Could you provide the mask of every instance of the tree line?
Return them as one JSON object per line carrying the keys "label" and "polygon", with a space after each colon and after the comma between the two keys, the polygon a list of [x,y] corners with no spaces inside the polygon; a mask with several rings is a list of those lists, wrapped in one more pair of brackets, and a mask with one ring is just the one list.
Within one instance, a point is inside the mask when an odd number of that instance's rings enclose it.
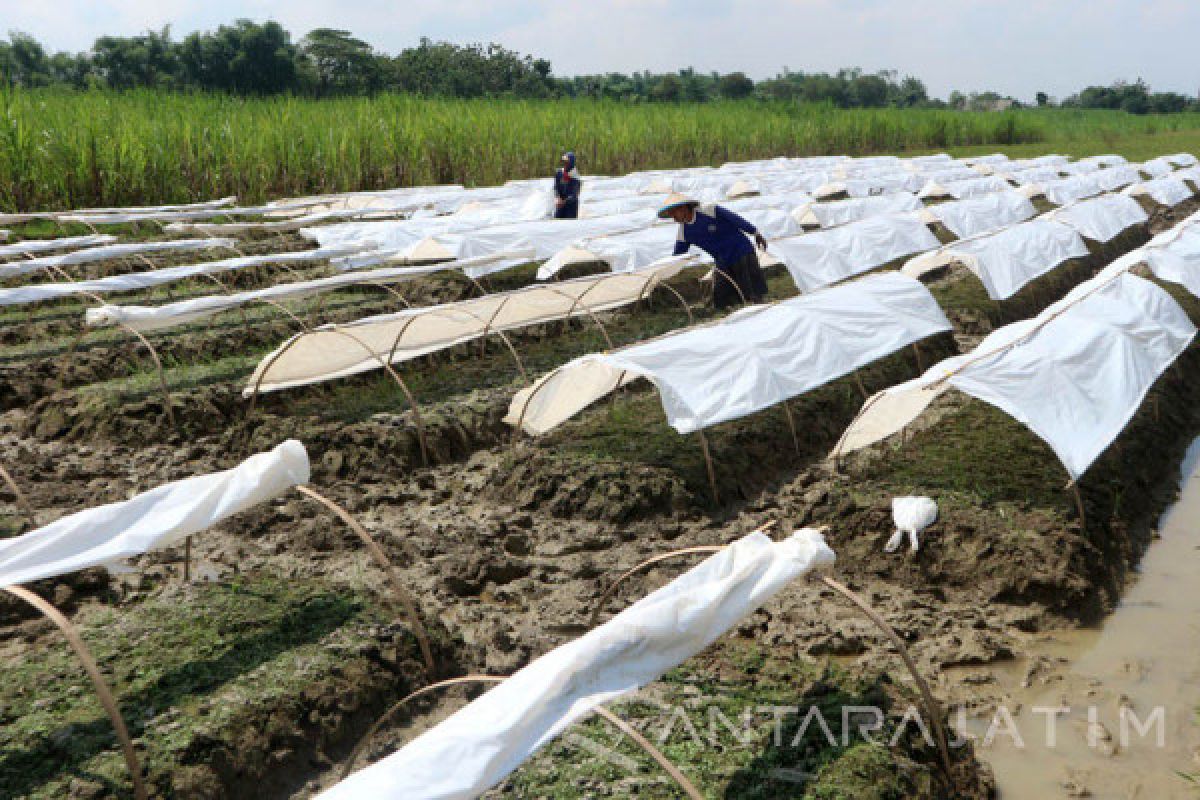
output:
{"label": "tree line", "polygon": [[[840,108],[946,108],[964,110],[1000,110],[1022,104],[996,92],[952,93],[946,101],[930,97],[922,80],[890,71],[871,73],[851,67],[832,74],[785,71],[770,79],[754,81],[743,73],[702,73],[690,68],[670,73],[642,72],[556,77],[548,60],[520,54],[496,44],[459,45],[425,39],[395,55],[379,52],[346,30],[316,28],[297,41],[279,23],[240,20],[212,31],[191,33],[181,40],[172,39],[170,27],[130,37],[102,36],[84,53],[49,52],[33,36],[15,31],[0,41],[0,86],[220,91],[244,95],[291,93],[312,96],[354,95],[388,91],[459,97],[591,97],[633,102],[697,102],[748,98],[826,104]],[[1200,110],[1200,100],[1175,93],[1154,93],[1141,81],[1089,88],[1062,101],[1064,107],[1118,109],[1137,114]],[[1038,106],[1056,105],[1044,92],[1038,92]]]}

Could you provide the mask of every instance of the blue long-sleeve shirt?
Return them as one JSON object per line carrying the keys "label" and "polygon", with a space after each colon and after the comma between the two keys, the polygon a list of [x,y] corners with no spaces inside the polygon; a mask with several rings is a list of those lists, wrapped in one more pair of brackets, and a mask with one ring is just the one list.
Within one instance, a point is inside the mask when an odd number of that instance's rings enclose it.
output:
{"label": "blue long-sleeve shirt", "polygon": [[757,228],[738,214],[716,204],[702,204],[696,207],[694,221],[680,224],[674,251],[674,255],[683,255],[693,244],[711,255],[719,268],[730,266],[754,251],[754,246],[748,236],[752,236],[757,232]]}
{"label": "blue long-sleeve shirt", "polygon": [[554,191],[556,196],[565,202],[560,211],[565,212],[573,211],[577,213],[581,188],[582,184],[580,179],[560,168],[556,172],[554,179]]}

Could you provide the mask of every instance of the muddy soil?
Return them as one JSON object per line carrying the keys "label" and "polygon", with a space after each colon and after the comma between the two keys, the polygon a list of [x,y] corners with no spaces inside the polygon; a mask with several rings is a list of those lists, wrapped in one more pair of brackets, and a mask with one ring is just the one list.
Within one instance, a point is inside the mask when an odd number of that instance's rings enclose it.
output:
{"label": "muddy soil", "polygon": [[[1158,512],[1174,498],[1173,474],[1185,444],[1200,430],[1200,412],[1190,400],[1200,388],[1200,352],[1195,345],[1155,387],[1152,399],[1082,482],[1087,521],[1078,520],[1060,465],[1044,445],[1012,420],[977,402],[947,398],[906,442],[885,442],[835,468],[823,458],[863,399],[851,377],[794,401],[797,446],[779,409],[713,430],[719,501],[713,502],[697,444],[666,429],[652,392],[635,388],[590,410],[552,437],[516,444],[502,420],[516,383],[446,394],[421,409],[431,462],[424,466],[412,411],[312,413],[312,407],[345,401],[336,392],[267,400],[249,416],[237,383],[215,381],[176,390],[176,426],[168,430],[153,386],[117,408],[78,389],[43,393],[39,380],[0,413],[4,464],[29,496],[39,523],[184,476],[225,468],[290,436],[305,441],[313,461],[313,484],[343,504],[375,535],[419,601],[437,643],[443,672],[505,674],[586,630],[601,595],[619,572],[665,550],[730,541],[769,522],[780,534],[799,526],[824,526],[839,557],[838,575],[866,597],[901,635],[943,702],[991,702],[962,668],[1004,662],[1020,649],[1023,634],[1093,622],[1113,607],[1150,536]],[[296,494],[245,513],[194,539],[195,583],[182,584],[178,552],[145,557],[129,577],[87,573],[35,587],[73,612],[122,695],[144,701],[131,722],[158,797],[307,797],[330,782],[371,719],[413,687],[427,683],[406,622],[387,602],[383,577],[339,522]],[[619,709],[635,723],[652,726],[656,702],[710,697],[738,708],[769,698],[883,705],[892,728],[916,695],[897,655],[855,609],[820,585],[805,583],[789,589],[714,648]],[[44,721],[10,732],[0,774],[7,796],[116,797],[124,791],[119,759],[90,706],[83,727],[72,717],[83,702],[69,688],[84,685],[66,661],[47,661],[62,648],[54,631],[14,603],[0,605],[0,646],[8,663],[31,663],[10,679],[14,726],[28,718]],[[668,749],[710,789],[734,796],[989,797],[994,782],[969,746],[956,751],[953,778],[941,774],[935,749],[910,735],[882,748],[775,748],[760,739],[727,756]],[[608,793],[674,797],[652,769],[613,778],[610,767],[568,743],[556,745],[512,777],[498,795],[561,797]],[[1009,309],[960,304],[956,333],[922,343],[923,367],[958,351],[958,342],[1043,307],[1149,233],[1143,230],[1050,281],[1039,281]],[[116,643],[158,617],[190,663],[217,663],[214,675],[178,691],[175,671],[142,689]],[[228,630],[189,630],[193,606],[217,620],[252,596],[295,611],[257,641],[271,643],[265,656]],[[936,497],[942,513],[917,554],[882,552],[892,531],[890,498],[910,492]],[[370,746],[370,757],[379,757],[461,705],[461,694],[417,704]],[[918,374],[916,354],[904,351],[862,372],[869,392]],[[608,614],[677,575],[686,560],[634,577],[611,599]],[[27,528],[6,489],[0,489],[0,524],[15,532]],[[815,775],[804,795],[771,777],[781,768]],[[66,685],[51,705],[34,708],[33,686]],[[222,656],[197,649],[209,637],[220,643]],[[1172,288],[1196,320],[1200,305]],[[230,708],[242,709],[216,726],[206,721]],[[48,772],[25,768],[32,763],[64,765]],[[211,340],[180,345],[204,353]],[[262,676],[280,691],[260,692]]]}

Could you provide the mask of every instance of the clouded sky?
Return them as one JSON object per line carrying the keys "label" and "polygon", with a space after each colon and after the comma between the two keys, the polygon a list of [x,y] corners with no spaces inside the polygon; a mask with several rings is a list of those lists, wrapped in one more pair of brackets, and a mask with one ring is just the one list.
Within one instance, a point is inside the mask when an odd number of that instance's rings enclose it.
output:
{"label": "clouded sky", "polygon": [[1143,78],[1154,88],[1194,95],[1200,90],[1200,65],[1195,42],[1200,29],[1200,0],[751,0],[340,0],[1,0],[0,27],[31,32],[53,50],[85,50],[101,34],[129,35],[170,24],[177,37],[241,17],[278,20],[298,38],[312,27],[344,27],[383,51],[395,52],[426,36],[458,42],[492,41],[551,60],[557,75],[648,69],[661,72],[691,65],[702,71],[744,71],[756,78],[770,77],[785,67],[798,71],[832,71],[844,66],[859,66],[869,71],[890,68],[923,78],[933,95],[992,89],[1030,100],[1038,89],[1060,97],[1088,85]]}

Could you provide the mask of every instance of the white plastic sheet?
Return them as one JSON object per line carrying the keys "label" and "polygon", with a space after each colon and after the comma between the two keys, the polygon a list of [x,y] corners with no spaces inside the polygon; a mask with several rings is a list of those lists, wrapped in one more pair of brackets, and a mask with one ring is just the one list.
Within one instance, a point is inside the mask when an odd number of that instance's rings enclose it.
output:
{"label": "white plastic sheet", "polygon": [[677,432],[685,434],[760,411],[816,388],[898,350],[951,327],[932,295],[919,282],[897,273],[885,273],[767,306],[744,309],[717,323],[687,330],[613,352],[583,356],[546,376],[514,397],[506,422],[533,435],[544,434],[616,388],[639,377],[648,378],[659,391],[668,422]]}
{"label": "white plastic sheet", "polygon": [[904,266],[903,272],[916,278],[955,262],[963,264],[979,278],[991,298],[995,300],[1007,299],[1031,281],[1053,270],[1068,259],[1086,256],[1089,251],[1080,234],[1067,225],[1045,218],[1038,218],[986,236],[950,244],[936,252],[916,257]]}
{"label": "white plastic sheet", "polygon": [[21,584],[99,566],[116,568],[128,559],[147,552],[170,547],[232,515],[273,498],[309,479],[309,460],[303,444],[290,439],[269,452],[253,456],[231,470],[172,482],[125,501],[77,512],[27,534],[0,541],[0,586]]}
{"label": "white plastic sheet", "polygon": [[1110,192],[1141,182],[1142,179],[1135,168],[1127,165],[1117,165],[1095,172],[1092,176],[1096,183],[1103,191]]}
{"label": "white plastic sheet", "polygon": [[1161,157],[1146,162],[1138,166],[1139,171],[1147,175],[1153,179],[1163,178],[1171,174],[1174,169],[1174,165],[1166,158]]}
{"label": "white plastic sheet", "polygon": [[801,530],[779,544],[758,532],[743,538],[583,636],[544,655],[391,756],[354,774],[317,797],[322,800],[469,800],[491,788],[559,734],[596,709],[644,686],[713,643],[796,579],[810,571],[831,566],[836,558],[817,531]]}
{"label": "white plastic sheet", "polygon": [[[193,298],[159,306],[122,306],[108,305],[86,310],[86,323],[90,326],[122,325],[138,331],[161,330],[197,321],[219,313],[259,302],[271,302],[308,297],[343,288],[373,284],[386,285],[409,281],[452,269],[463,269],[470,265],[459,262],[445,264],[350,272],[317,279],[282,284],[244,292]],[[514,259],[516,264],[526,263],[528,259]]]}
{"label": "white plastic sheet", "polygon": [[1133,196],[1149,196],[1157,203],[1164,206],[1172,207],[1192,198],[1194,195],[1191,188],[1182,180],[1173,176],[1136,184],[1125,190],[1126,194]]}
{"label": "white plastic sheet", "polygon": [[1183,310],[1163,289],[1126,271],[1115,275],[1102,275],[1079,286],[1037,317],[1000,328],[983,340],[974,352],[940,362],[919,378],[881,392],[868,400],[858,418],[845,432],[834,454],[856,450],[895,434],[924,411],[934,399],[952,387],[995,406],[1030,428],[1052,448],[1074,480],[1079,478],[1125,427],[1156,379],[1188,346],[1197,331]]}
{"label": "white plastic sheet", "polygon": [[776,240],[771,243],[770,252],[785,263],[800,291],[810,291],[876,268],[902,257],[937,248],[940,244],[917,213],[878,216],[823,231]]}
{"label": "white plastic sheet", "polygon": [[627,306],[652,292],[656,286],[696,262],[687,256],[667,259],[639,272],[588,277],[546,285],[537,285],[444,305],[410,309],[393,314],[377,316],[342,325],[328,325],[293,337],[261,361],[244,392],[248,397],[261,382],[260,391],[267,392],[323,382],[382,368],[383,362],[398,363],[494,333]]}
{"label": "white plastic sheet", "polygon": [[1110,194],[1088,200],[1051,212],[1047,217],[1067,225],[1089,239],[1099,242],[1109,242],[1130,227],[1148,222],[1149,217],[1142,207],[1134,198],[1120,194]]}
{"label": "white plastic sheet", "polygon": [[933,205],[927,209],[927,216],[939,221],[959,239],[974,237],[986,232],[1009,226],[1034,217],[1037,212],[1031,201],[1023,195],[1013,190],[987,194],[962,200]]}
{"label": "white plastic sheet", "polygon": [[1106,154],[1087,157],[1079,160],[1086,162],[1094,163],[1107,168],[1111,168],[1125,165],[1128,163],[1126,157],[1116,154]]}
{"label": "white plastic sheet", "polygon": [[890,553],[895,552],[907,536],[911,551],[915,553],[919,548],[918,535],[937,520],[938,512],[937,504],[932,498],[921,496],[894,497],[892,501],[893,519],[897,530],[885,545],[885,552]]}
{"label": "white plastic sheet", "polygon": [[347,248],[332,247],[313,250],[239,257],[190,265],[184,265],[136,273],[129,273],[82,281],[39,284],[0,289],[0,306],[19,305],[80,295],[113,293],[146,289],[204,275],[214,275],[259,266],[296,264],[334,258],[347,255]]}
{"label": "white plastic sheet", "polygon": [[1127,257],[1121,267],[1130,268],[1139,263],[1146,263],[1158,278],[1181,284],[1194,295],[1200,297],[1200,227],[1193,224],[1175,229],[1157,237],[1145,246]]}
{"label": "white plastic sheet", "polygon": [[995,175],[991,175],[963,180],[944,182],[930,181],[918,192],[918,197],[925,198],[953,197],[959,199],[995,192],[1009,191],[1011,187],[1006,181]]}
{"label": "white plastic sheet", "polygon": [[106,245],[50,256],[45,256],[21,262],[0,265],[0,279],[32,273],[54,267],[59,268],[152,253],[173,252],[224,248],[233,249],[236,243],[233,239],[188,239]]}
{"label": "white plastic sheet", "polygon": [[1178,153],[1164,157],[1172,166],[1183,168],[1196,166],[1198,162],[1197,157],[1190,153]]}
{"label": "white plastic sheet", "polygon": [[6,259],[14,257],[58,250],[67,250],[78,249],[115,243],[118,237],[108,235],[87,235],[45,240],[26,240],[0,246],[0,259]]}
{"label": "white plastic sheet", "polygon": [[[857,197],[839,201],[820,203],[810,203],[797,208],[794,214],[801,224],[828,228],[846,224],[881,214],[917,211],[924,207],[920,200],[910,193],[904,192],[867,197]],[[786,233],[777,233],[776,237],[790,235]]]}
{"label": "white plastic sheet", "polygon": [[1008,171],[998,174],[1004,179],[1022,186],[1036,185],[1061,180],[1061,175],[1058,169],[1054,167],[1041,166],[1018,170]]}
{"label": "white plastic sheet", "polygon": [[1025,188],[1035,191],[1039,189],[1048,201],[1059,206],[1065,206],[1102,193],[1106,191],[1096,173],[1086,175],[1075,176],[1058,181],[1033,186]]}

